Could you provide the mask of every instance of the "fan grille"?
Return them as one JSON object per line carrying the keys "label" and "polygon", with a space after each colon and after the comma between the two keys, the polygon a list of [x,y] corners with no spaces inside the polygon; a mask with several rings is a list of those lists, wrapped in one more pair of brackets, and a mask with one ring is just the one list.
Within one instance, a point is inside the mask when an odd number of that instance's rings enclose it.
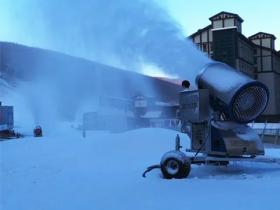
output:
{"label": "fan grille", "polygon": [[263,87],[257,86],[252,86],[243,90],[235,99],[233,103],[233,114],[235,119],[241,122],[248,122],[253,120],[259,115],[263,112],[268,102],[268,97],[267,92]]}

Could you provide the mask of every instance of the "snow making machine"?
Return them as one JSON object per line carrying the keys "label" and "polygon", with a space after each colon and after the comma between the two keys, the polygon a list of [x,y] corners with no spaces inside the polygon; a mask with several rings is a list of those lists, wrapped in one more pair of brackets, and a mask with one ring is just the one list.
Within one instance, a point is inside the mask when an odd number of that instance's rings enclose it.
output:
{"label": "snow making machine", "polygon": [[247,123],[254,121],[265,109],[268,103],[269,97],[269,92],[267,87],[260,82],[252,79],[240,72],[223,63],[214,62],[205,66],[197,76],[196,81],[198,90],[185,90],[181,92],[179,96],[180,116],[183,131],[188,134],[191,140],[190,147],[184,152],[181,151],[180,138],[178,134],[176,138],[175,150],[165,153],[162,158],[159,167],[162,173],[165,178],[183,178],[188,176],[191,169],[191,164],[205,164],[226,165],[231,161],[279,162],[279,160],[260,157],[264,155],[264,146],[261,139]]}
{"label": "snow making machine", "polygon": [[19,134],[15,133],[13,129],[14,127],[13,106],[2,106],[2,104],[0,101],[0,140],[12,138],[18,138],[19,136]]}

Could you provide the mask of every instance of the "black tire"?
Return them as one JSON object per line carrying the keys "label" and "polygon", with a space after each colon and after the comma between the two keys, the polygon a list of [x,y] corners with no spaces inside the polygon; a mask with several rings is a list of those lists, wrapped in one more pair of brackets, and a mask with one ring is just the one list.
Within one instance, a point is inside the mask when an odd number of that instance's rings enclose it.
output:
{"label": "black tire", "polygon": [[178,179],[186,178],[189,174],[191,169],[191,163],[189,159],[184,155],[184,153],[177,151],[173,151],[166,153],[163,157],[160,164],[162,173],[164,177],[164,178],[169,179],[175,178]]}

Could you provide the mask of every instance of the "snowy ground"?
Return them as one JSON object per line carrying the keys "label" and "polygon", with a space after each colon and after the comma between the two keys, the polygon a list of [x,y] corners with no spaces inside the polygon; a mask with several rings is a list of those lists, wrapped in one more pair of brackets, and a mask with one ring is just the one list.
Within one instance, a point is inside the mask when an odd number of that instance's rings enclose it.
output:
{"label": "snowy ground", "polygon": [[[155,170],[148,174],[146,179],[141,177],[143,170],[148,166],[159,162],[161,155],[174,147],[174,139],[177,132],[161,129],[142,129],[119,134],[112,134],[104,132],[92,132],[88,134],[86,139],[82,139],[82,134],[65,123],[59,131],[55,131],[46,137],[40,138],[27,137],[20,140],[0,141],[1,162],[0,179],[1,210],[75,210],[79,209],[86,210],[140,210],[157,209],[162,210],[181,209],[202,209],[229,210],[246,209],[261,210],[265,209],[274,210],[280,210],[279,196],[280,192],[280,166],[271,164],[249,163],[234,163],[227,167],[201,166],[193,166],[189,178],[180,180],[168,180],[162,179],[160,171]],[[280,150],[268,149],[266,154],[280,157]],[[181,140],[185,147],[189,144],[186,136],[181,135]]]}

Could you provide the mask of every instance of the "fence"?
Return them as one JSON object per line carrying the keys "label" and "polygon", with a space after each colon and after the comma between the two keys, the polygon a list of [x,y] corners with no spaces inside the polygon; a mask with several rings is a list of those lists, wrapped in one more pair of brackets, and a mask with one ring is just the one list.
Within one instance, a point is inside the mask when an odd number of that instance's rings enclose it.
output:
{"label": "fence", "polygon": [[249,124],[261,137],[264,143],[280,145],[280,122],[278,123],[270,123],[264,122],[266,123],[251,123]]}

